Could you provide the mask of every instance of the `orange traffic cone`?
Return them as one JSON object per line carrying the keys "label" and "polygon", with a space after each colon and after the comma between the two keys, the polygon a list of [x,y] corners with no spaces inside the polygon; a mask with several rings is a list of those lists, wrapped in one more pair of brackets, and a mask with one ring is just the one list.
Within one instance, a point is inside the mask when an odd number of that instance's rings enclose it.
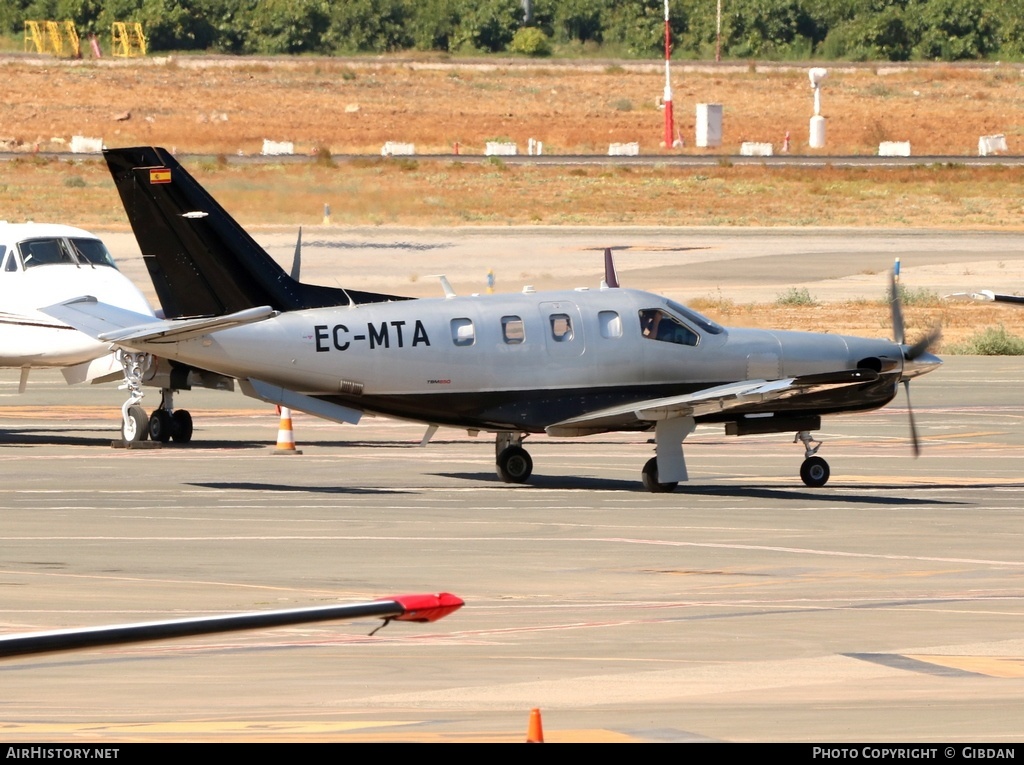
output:
{"label": "orange traffic cone", "polygon": [[276,448],[273,454],[302,454],[301,450],[297,450],[295,444],[290,409],[283,407],[278,407],[280,414],[280,422]]}
{"label": "orange traffic cone", "polygon": [[533,708],[530,713],[526,743],[544,743],[541,715],[540,708]]}

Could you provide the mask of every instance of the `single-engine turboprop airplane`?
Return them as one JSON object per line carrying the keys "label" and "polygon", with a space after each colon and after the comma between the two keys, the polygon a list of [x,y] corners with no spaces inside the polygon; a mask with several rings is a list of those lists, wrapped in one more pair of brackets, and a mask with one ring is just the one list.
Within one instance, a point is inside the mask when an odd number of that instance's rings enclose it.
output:
{"label": "single-engine turboprop airplane", "polygon": [[[820,428],[822,415],[876,409],[893,399],[900,385],[942,363],[928,351],[937,331],[912,345],[904,343],[902,311],[895,288],[892,304],[896,341],[799,332],[727,328],[672,300],[649,292],[619,287],[609,257],[602,289],[456,297],[445,284],[446,297],[417,299],[309,285],[291,279],[164,149],[138,147],[104,152],[167,317],[165,321],[108,306],[90,296],[49,307],[46,312],[102,340],[129,350],[131,356],[154,354],[237,379],[246,395],[341,422],[356,423],[365,412],[427,423],[426,443],[440,425],[496,433],[496,471],[504,482],[526,482],[532,473],[532,460],[521,444],[526,435],[581,436],[611,431],[655,431],[656,453],[641,470],[644,486],[652,491],[670,491],[688,478],[682,444],[698,423],[720,423],[733,435],[794,432],[805,448],[800,477],[809,486],[824,486],[831,472],[810,432]],[[916,428],[911,414],[911,434],[917,451]]]}

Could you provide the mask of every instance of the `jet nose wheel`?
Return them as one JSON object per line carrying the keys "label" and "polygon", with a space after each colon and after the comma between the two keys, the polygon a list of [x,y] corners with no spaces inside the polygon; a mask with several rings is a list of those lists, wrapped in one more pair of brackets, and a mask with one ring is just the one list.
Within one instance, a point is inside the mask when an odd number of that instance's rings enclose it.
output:
{"label": "jet nose wheel", "polygon": [[498,477],[505,483],[525,483],[532,473],[532,459],[526,450],[518,446],[508,446],[498,455],[496,465]]}
{"label": "jet nose wheel", "polygon": [[810,487],[821,487],[825,485],[829,479],[830,475],[830,469],[828,463],[821,457],[813,456],[804,460],[800,469],[800,474],[801,478],[806,485]]}
{"label": "jet nose wheel", "polygon": [[145,440],[149,433],[148,426],[148,421],[144,410],[141,406],[133,405],[128,408],[126,415],[122,423],[122,436],[125,442],[132,443],[140,442]]}
{"label": "jet nose wheel", "polygon": [[642,470],[642,481],[645,488],[651,492],[660,493],[673,492],[676,488],[679,482],[662,483],[658,481],[657,458],[653,457],[647,461]]}

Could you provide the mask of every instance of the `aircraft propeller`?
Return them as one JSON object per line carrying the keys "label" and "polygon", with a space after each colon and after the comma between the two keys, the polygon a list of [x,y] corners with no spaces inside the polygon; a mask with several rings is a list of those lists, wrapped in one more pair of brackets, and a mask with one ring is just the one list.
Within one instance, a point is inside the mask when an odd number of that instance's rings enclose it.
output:
{"label": "aircraft propeller", "polygon": [[930,347],[941,338],[941,328],[937,324],[922,338],[909,346],[906,342],[901,293],[898,286],[899,268],[898,257],[890,276],[890,287],[889,294],[894,336],[894,341],[900,346],[903,356],[903,368],[901,378],[906,395],[914,457],[920,456],[919,440],[909,392],[911,379],[924,373],[942,362],[929,352]]}

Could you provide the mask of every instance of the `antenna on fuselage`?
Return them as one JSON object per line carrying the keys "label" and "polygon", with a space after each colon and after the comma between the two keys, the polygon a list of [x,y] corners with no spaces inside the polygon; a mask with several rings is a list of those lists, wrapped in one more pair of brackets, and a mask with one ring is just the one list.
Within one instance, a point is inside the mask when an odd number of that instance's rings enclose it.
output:
{"label": "antenna on fuselage", "polygon": [[604,259],[605,273],[604,278],[601,283],[601,289],[620,288],[616,272],[611,248],[605,248],[604,253]]}
{"label": "antenna on fuselage", "polygon": [[432,275],[431,278],[438,278],[444,291],[446,299],[451,299],[456,297],[457,295],[447,278],[445,274],[439,274],[437,275]]}
{"label": "antenna on fuselage", "polygon": [[298,235],[293,257],[293,261],[290,276],[296,281],[300,281],[301,259],[302,231],[301,225],[298,230]]}

